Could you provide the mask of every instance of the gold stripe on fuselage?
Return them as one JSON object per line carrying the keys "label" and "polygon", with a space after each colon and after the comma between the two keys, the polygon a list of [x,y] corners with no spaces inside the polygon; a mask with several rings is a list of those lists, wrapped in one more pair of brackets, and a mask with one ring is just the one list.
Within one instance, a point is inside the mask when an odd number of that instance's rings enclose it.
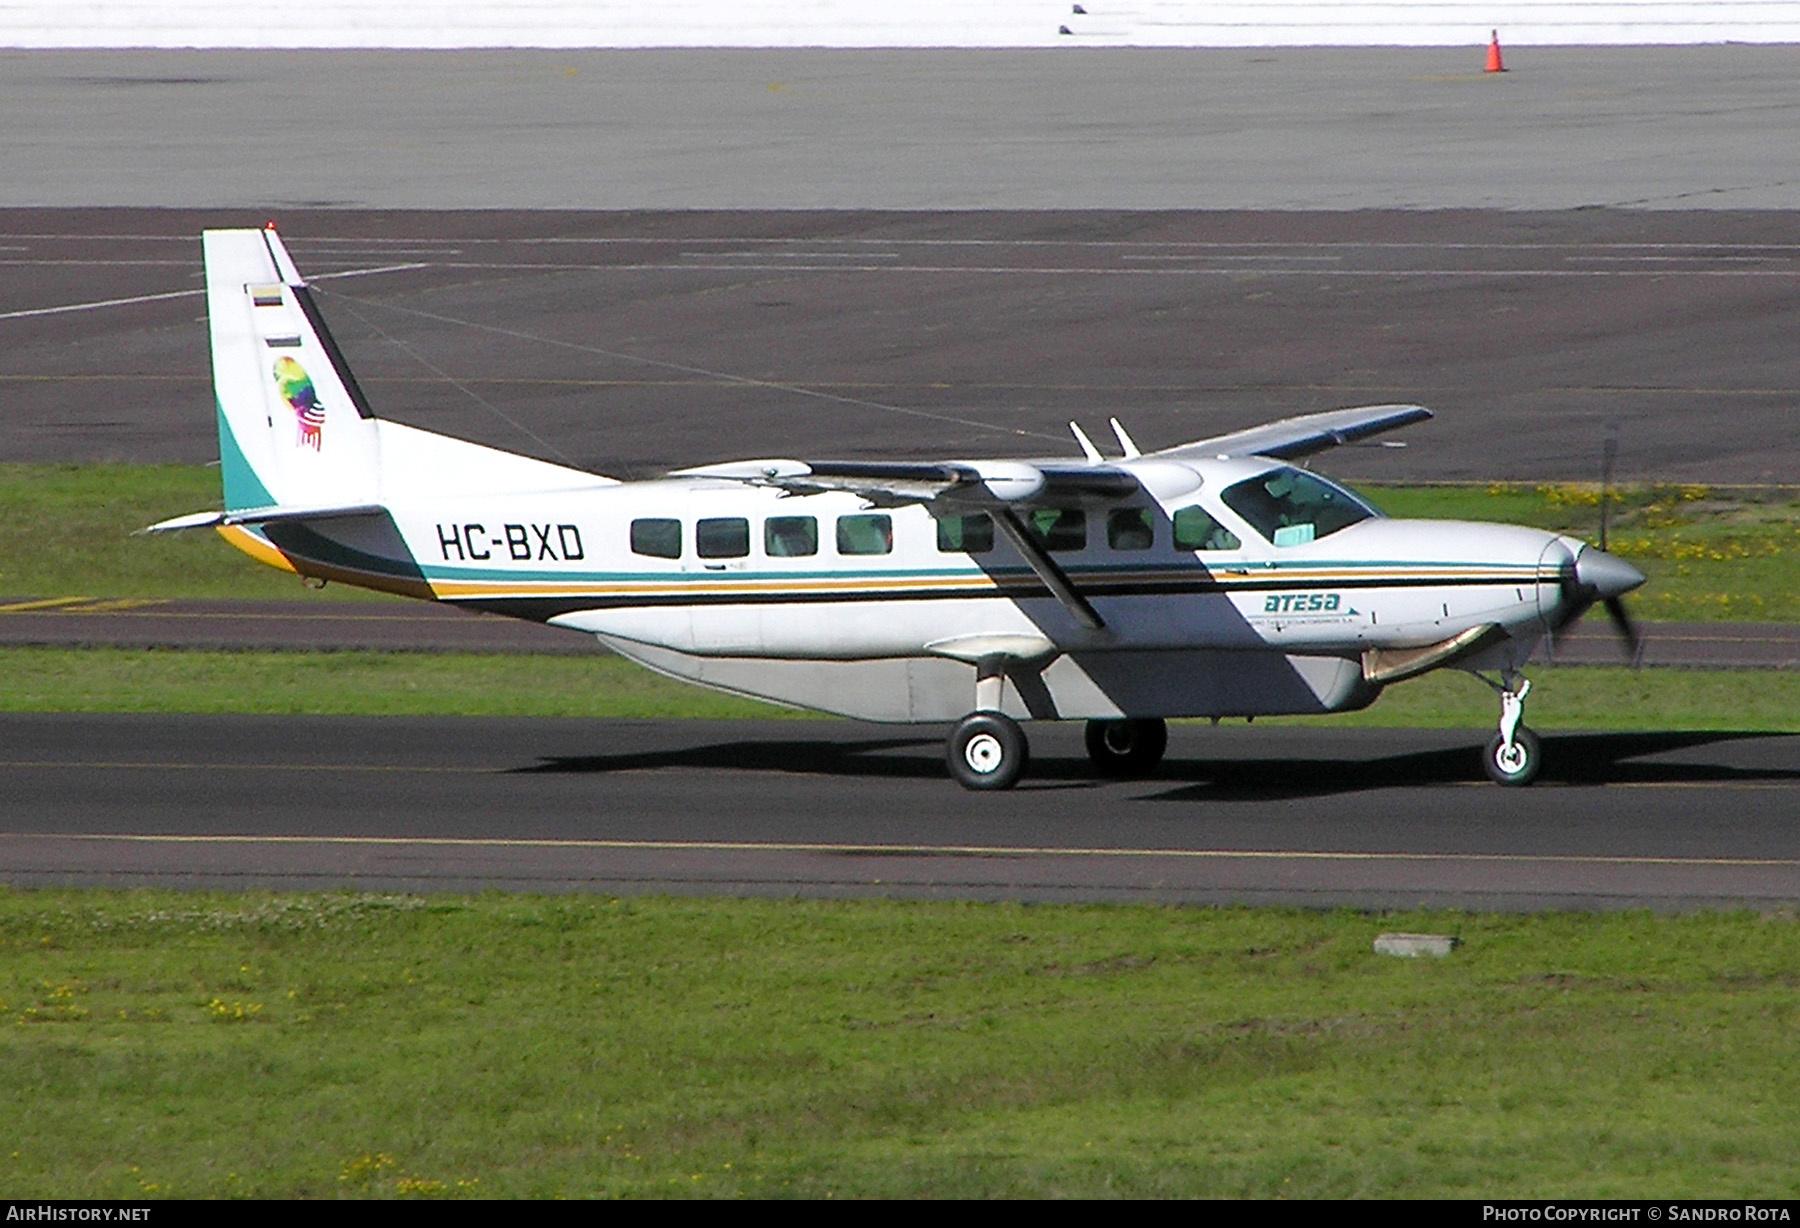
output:
{"label": "gold stripe on fuselage", "polygon": [[[432,580],[432,591],[443,600],[513,597],[561,597],[590,596],[601,598],[692,596],[697,597],[739,596],[749,599],[780,596],[883,593],[898,597],[969,589],[992,593],[1021,588],[1036,590],[1042,587],[1030,572],[997,578],[984,572],[970,572],[951,576],[837,577],[786,576],[732,579],[695,576],[605,582],[477,580]],[[1486,568],[1288,570],[1281,572],[1211,573],[1206,577],[1224,591],[1355,583],[1360,586],[1457,581],[1492,584],[1534,584],[1555,581],[1556,573],[1540,574],[1534,566],[1531,570]],[[1075,573],[1074,583],[1102,589],[1127,584],[1179,586],[1198,578],[1194,572],[1161,569],[1135,572]]]}

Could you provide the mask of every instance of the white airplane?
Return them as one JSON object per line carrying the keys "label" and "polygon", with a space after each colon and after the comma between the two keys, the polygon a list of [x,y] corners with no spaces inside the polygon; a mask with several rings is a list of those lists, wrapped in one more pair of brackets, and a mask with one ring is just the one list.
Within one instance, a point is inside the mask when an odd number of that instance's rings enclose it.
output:
{"label": "white airplane", "polygon": [[1483,766],[1501,784],[1529,784],[1540,768],[1539,742],[1521,722],[1529,684],[1521,672],[1535,646],[1602,602],[1632,644],[1636,636],[1618,598],[1645,580],[1629,563],[1576,539],[1520,526],[1388,519],[1351,491],[1287,462],[1431,417],[1421,406],[1387,405],[1317,413],[1146,454],[1113,419],[1121,458],[1109,459],[1072,423],[1081,459],[888,462],[769,459],[710,465],[627,483],[378,419],[335,344],[309,290],[273,230],[210,230],[203,237],[225,509],[162,522],[152,532],[211,527],[256,560],[307,576],[526,618],[593,635],[614,651],[657,672],[722,690],[876,722],[955,722],[946,751],[951,776],[970,789],[1010,788],[1027,766],[1026,720],[1086,720],[1088,752],[1104,775],[1147,774],[1164,754],[1167,718],[1331,713],[1367,707],[1389,684],[1450,667],[1479,676],[1500,695],[1500,718]]}

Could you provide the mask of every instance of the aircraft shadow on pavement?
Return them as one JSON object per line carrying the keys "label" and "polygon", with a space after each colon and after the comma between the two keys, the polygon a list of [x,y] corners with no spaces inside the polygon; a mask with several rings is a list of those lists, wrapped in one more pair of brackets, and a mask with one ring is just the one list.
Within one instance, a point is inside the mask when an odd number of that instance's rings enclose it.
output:
{"label": "aircraft shadow on pavement", "polygon": [[[1316,758],[1263,758],[1231,761],[1197,760],[1167,764],[1157,777],[1195,782],[1144,799],[1161,801],[1216,800],[1270,800],[1350,793],[1384,788],[1449,786],[1484,781],[1478,744],[1366,759]],[[1535,787],[1764,781],[1800,783],[1800,770],[1779,764],[1739,766],[1724,763],[1644,761],[1646,757],[1740,741],[1785,736],[1745,732],[1674,731],[1541,736],[1544,764]]]}
{"label": "aircraft shadow on pavement", "polygon": [[[802,740],[746,740],[622,754],[554,757],[530,767],[511,769],[516,773],[602,773],[682,768],[723,769],[747,772],[882,778],[913,778],[946,777],[939,738],[909,737],[854,741]],[[920,750],[934,753],[893,755],[882,752]]]}
{"label": "aircraft shadow on pavement", "polygon": [[[1299,798],[1388,788],[1448,786],[1483,781],[1477,742],[1466,745],[1357,759],[1337,757],[1170,758],[1141,786],[1176,785],[1145,799],[1162,801]],[[535,765],[511,769],[516,774],[599,774],[628,771],[696,769],[874,779],[946,779],[941,740],[935,737],[896,737],[853,741],[824,739],[739,740],[655,750],[547,758]],[[1544,766],[1538,783],[1552,786],[1763,781],[1800,783],[1800,768],[1788,767],[1790,755],[1766,766],[1684,761],[1645,761],[1648,757],[1777,735],[1737,732],[1659,732],[1574,734],[1543,736]],[[1084,757],[1035,755],[1022,787],[1102,784]]]}

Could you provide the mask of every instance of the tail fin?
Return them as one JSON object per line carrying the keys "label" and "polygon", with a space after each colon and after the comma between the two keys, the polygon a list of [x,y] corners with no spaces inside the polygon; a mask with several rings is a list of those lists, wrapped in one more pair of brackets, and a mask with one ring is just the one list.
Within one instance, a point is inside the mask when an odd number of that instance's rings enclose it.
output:
{"label": "tail fin", "polygon": [[375,418],[279,237],[271,230],[207,230],[203,243],[225,510],[178,517],[148,527],[153,534],[215,527],[234,545],[262,562],[313,577],[428,598],[435,596],[391,510],[393,500],[520,492],[583,491],[618,483],[611,479]]}
{"label": "tail fin", "polygon": [[206,231],[202,237],[226,514],[279,507],[368,505],[378,501],[380,449],[376,421],[310,295],[274,229]]}

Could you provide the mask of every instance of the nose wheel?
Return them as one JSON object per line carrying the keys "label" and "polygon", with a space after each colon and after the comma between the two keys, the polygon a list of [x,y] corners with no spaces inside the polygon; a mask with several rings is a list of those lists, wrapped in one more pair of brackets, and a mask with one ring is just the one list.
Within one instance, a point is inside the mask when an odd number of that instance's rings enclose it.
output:
{"label": "nose wheel", "polygon": [[1486,747],[1482,764],[1488,777],[1496,783],[1508,786],[1529,785],[1537,776],[1541,766],[1541,748],[1537,736],[1522,724],[1525,699],[1531,684],[1520,676],[1508,674],[1497,688],[1502,706],[1498,732]]}
{"label": "nose wheel", "polygon": [[958,783],[971,790],[1000,790],[1012,788],[1021,777],[1028,761],[1029,749],[1024,732],[1015,721],[997,712],[977,712],[959,723],[948,741],[946,755],[949,772]]}
{"label": "nose wheel", "polygon": [[1541,750],[1538,738],[1530,729],[1521,728],[1516,731],[1511,746],[1507,745],[1499,735],[1491,739],[1486,749],[1483,765],[1490,779],[1501,785],[1520,786],[1529,784],[1537,776],[1541,763]]}

